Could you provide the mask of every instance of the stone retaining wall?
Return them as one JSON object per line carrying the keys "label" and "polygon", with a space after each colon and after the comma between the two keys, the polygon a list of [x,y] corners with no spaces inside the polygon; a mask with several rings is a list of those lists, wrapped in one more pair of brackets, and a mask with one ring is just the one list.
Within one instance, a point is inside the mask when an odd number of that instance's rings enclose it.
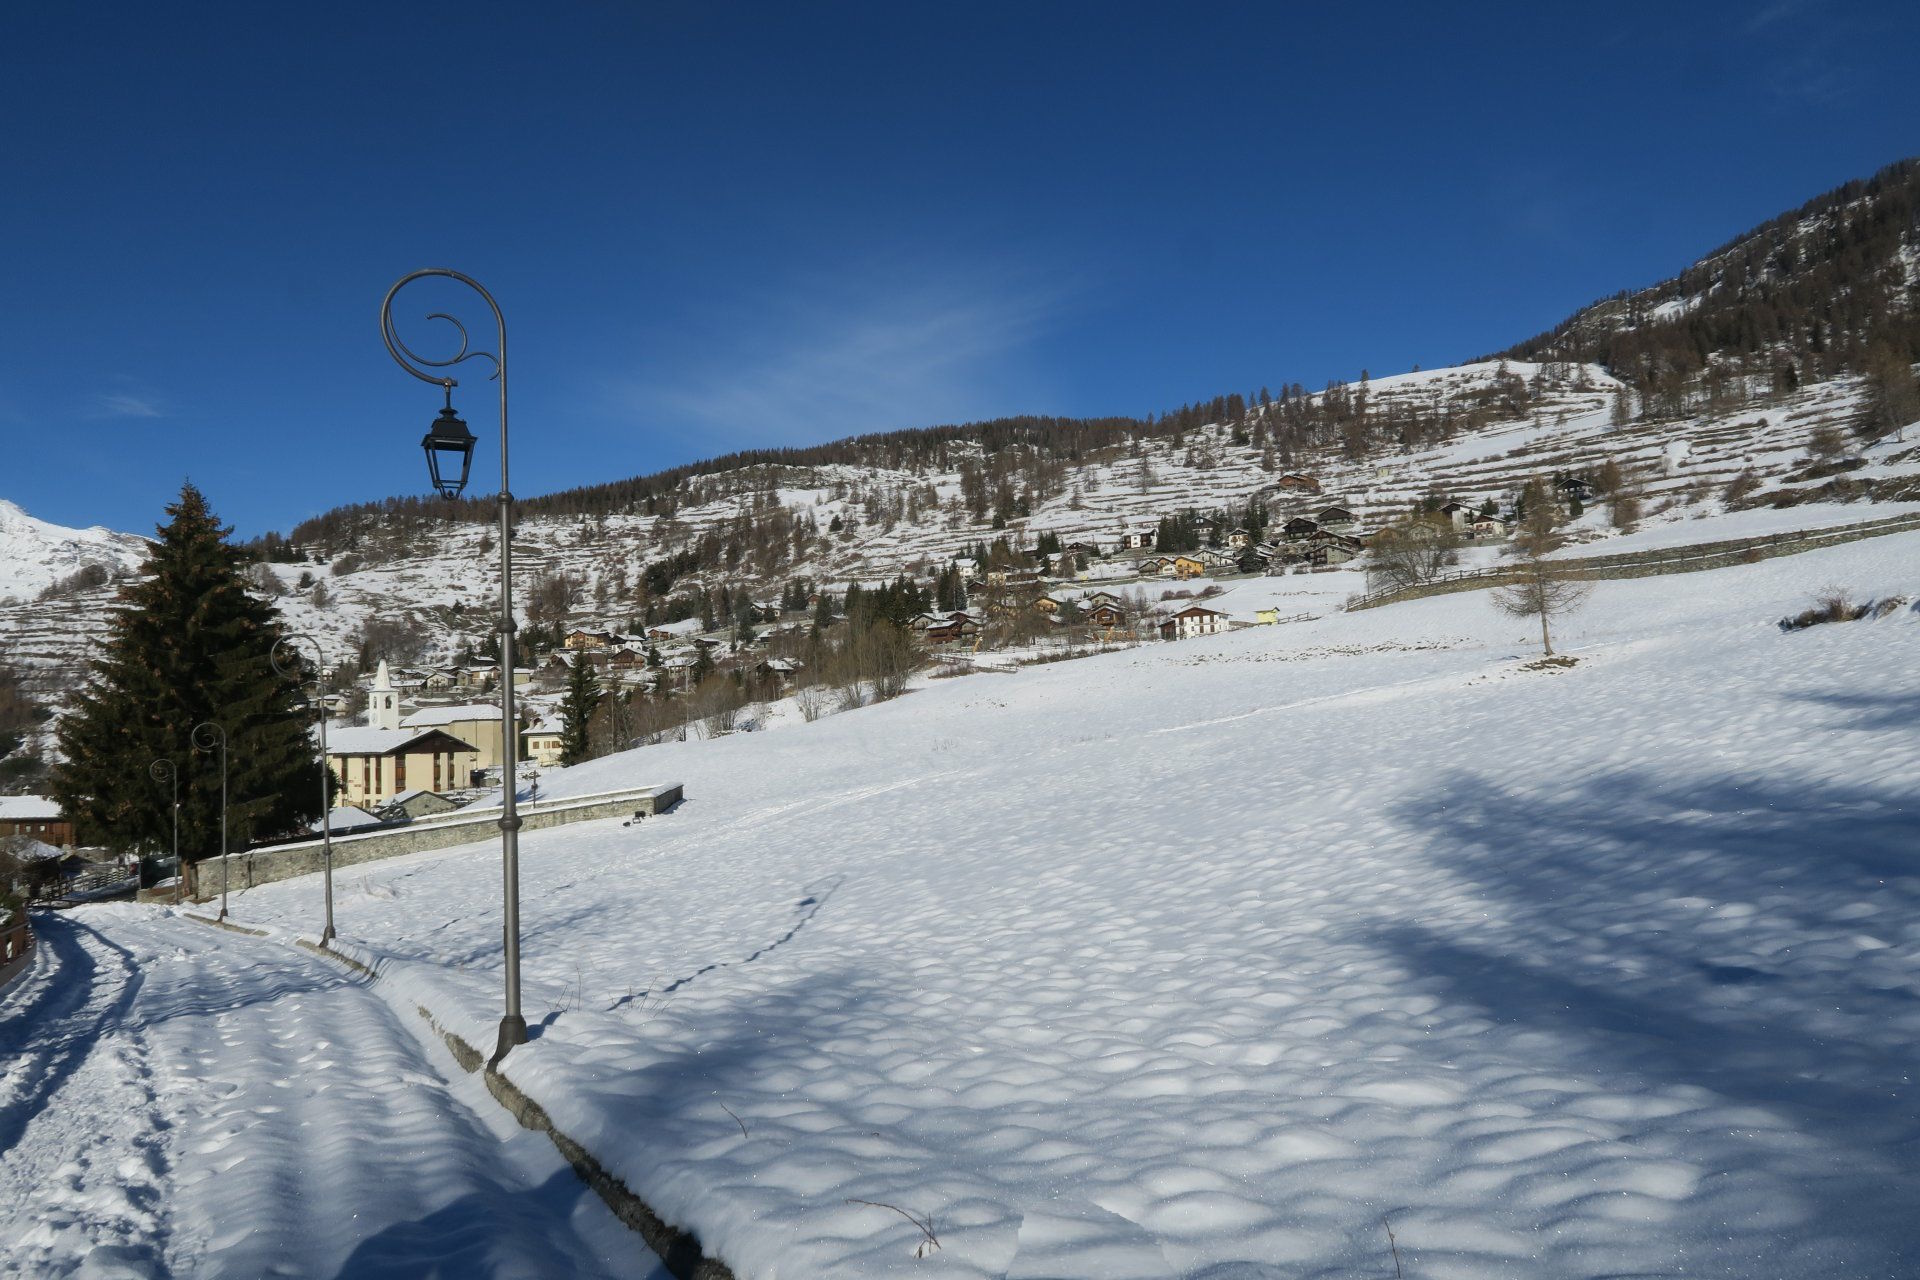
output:
{"label": "stone retaining wall", "polygon": [[[499,805],[372,832],[337,836],[331,841],[334,868],[491,839],[498,834]],[[200,902],[219,895],[224,860],[230,891],[320,872],[324,865],[324,843],[316,839],[206,859],[190,866],[191,896]],[[525,832],[592,820],[664,813],[682,799],[682,784],[672,783],[521,805],[517,811]],[[171,887],[147,893],[171,898]]]}

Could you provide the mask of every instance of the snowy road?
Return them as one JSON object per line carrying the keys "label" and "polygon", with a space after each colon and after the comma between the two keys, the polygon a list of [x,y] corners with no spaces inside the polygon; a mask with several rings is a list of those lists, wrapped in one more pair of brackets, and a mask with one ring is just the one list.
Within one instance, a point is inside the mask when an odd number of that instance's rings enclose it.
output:
{"label": "snowy road", "polygon": [[31,970],[0,999],[0,1241],[0,1276],[666,1276],[651,1255],[584,1187],[543,1138],[520,1130],[429,1040],[365,988],[324,963],[280,944],[219,932],[130,905],[38,917],[42,949]]}

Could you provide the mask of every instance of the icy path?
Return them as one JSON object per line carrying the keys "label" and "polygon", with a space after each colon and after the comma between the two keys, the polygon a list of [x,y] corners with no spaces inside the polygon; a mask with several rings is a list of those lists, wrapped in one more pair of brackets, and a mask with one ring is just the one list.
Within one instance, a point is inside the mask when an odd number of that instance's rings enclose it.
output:
{"label": "icy path", "polygon": [[279,944],[218,932],[144,908],[115,906],[37,918],[43,946],[32,970],[0,1000],[0,1255],[0,1276],[449,1276],[662,1276],[640,1241],[617,1224],[542,1139],[512,1125],[470,1077],[445,1078],[437,1047],[374,995],[321,962]]}

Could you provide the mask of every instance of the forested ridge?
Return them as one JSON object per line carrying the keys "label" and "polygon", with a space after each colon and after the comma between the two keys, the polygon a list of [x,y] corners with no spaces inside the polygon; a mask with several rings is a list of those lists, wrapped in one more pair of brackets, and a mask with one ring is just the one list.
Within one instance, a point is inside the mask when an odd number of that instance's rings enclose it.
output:
{"label": "forested ridge", "polygon": [[[1639,416],[1669,416],[1740,400],[1759,382],[1783,391],[1845,373],[1884,373],[1920,359],[1920,308],[1913,304],[1920,249],[1920,159],[1907,159],[1826,193],[1731,240],[1670,280],[1590,304],[1550,330],[1487,357],[1567,367],[1598,363],[1633,389]],[[1115,456],[1145,440],[1174,439],[1210,423],[1234,423],[1232,443],[1253,449],[1268,468],[1291,466],[1299,453],[1332,446],[1351,459],[1383,447],[1418,448],[1527,407],[1527,387],[1518,376],[1441,404],[1370,403],[1365,372],[1358,383],[1334,382],[1313,393],[1299,383],[1213,397],[1145,417],[1072,418],[1031,415],[874,433],[814,445],[744,450],[651,473],[519,500],[523,516],[671,515],[717,497],[811,485],[810,470],[835,466],[920,475],[958,471],[971,513],[1000,523],[1061,492],[1069,466]],[[389,534],[437,522],[488,523],[498,515],[492,499],[406,496],[343,506],[255,541],[255,553],[271,559],[306,548],[333,554],[356,548],[362,531],[378,526]]]}

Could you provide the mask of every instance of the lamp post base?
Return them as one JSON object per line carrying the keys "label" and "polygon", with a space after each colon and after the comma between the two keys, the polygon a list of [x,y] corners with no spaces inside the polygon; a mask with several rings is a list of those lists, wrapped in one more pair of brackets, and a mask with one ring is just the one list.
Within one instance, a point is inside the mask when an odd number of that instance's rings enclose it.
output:
{"label": "lamp post base", "polygon": [[497,1048],[488,1065],[492,1067],[504,1058],[512,1047],[526,1043],[528,1038],[526,1021],[522,1015],[507,1015],[500,1021]]}

